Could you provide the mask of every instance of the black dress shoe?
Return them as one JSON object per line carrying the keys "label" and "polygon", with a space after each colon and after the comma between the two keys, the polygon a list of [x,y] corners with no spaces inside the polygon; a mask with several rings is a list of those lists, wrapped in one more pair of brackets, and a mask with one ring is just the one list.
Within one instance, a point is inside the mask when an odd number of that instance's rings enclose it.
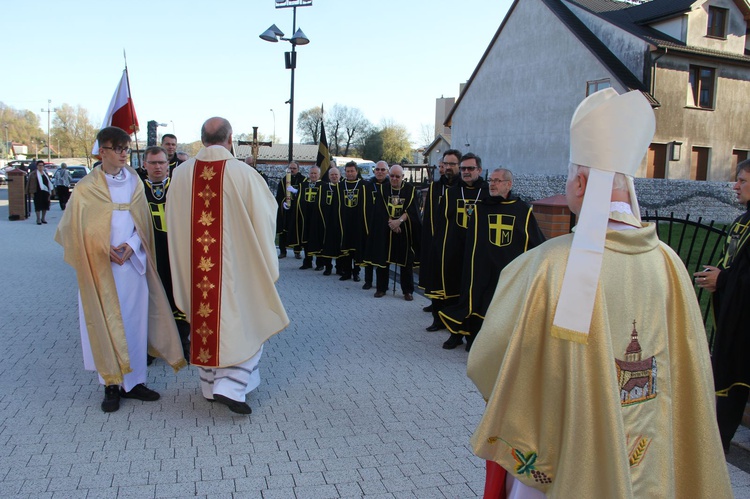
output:
{"label": "black dress shoe", "polygon": [[300,253],[298,252],[293,253],[295,254],[295,259],[302,259],[302,257]]}
{"label": "black dress shoe", "polygon": [[281,259],[285,258],[287,257],[286,252],[283,252],[279,254],[278,258]]}
{"label": "black dress shoe", "polygon": [[312,265],[308,264],[304,264],[298,268],[301,270],[303,270],[312,268]]}
{"label": "black dress shoe", "polygon": [[441,323],[434,323],[428,327],[427,326],[426,331],[430,332],[434,332],[440,330],[446,329],[445,325]]}
{"label": "black dress shoe", "polygon": [[42,220],[42,224],[47,224],[48,222],[46,220]]}
{"label": "black dress shoe", "polygon": [[316,271],[320,271],[324,269],[324,266],[316,266],[314,270]]}
{"label": "black dress shoe", "polygon": [[332,269],[328,268],[323,272],[323,276],[324,275],[328,276],[332,274]]}
{"label": "black dress shoe", "polygon": [[120,389],[118,385],[109,385],[105,387],[105,392],[104,399],[101,405],[103,412],[114,412],[118,410],[120,405]]}
{"label": "black dress shoe", "polygon": [[361,280],[360,276],[358,274],[354,274],[356,275],[353,275],[352,280],[355,282],[360,282]]}
{"label": "black dress shoe", "polygon": [[404,296],[404,300],[407,301],[413,301],[413,295],[410,293],[405,293]]}
{"label": "black dress shoe", "polygon": [[240,414],[248,415],[252,413],[252,410],[249,405],[243,402],[236,401],[225,396],[218,394],[213,396],[215,401],[227,406],[231,411]]}
{"label": "black dress shoe", "polygon": [[443,343],[442,349],[454,349],[462,344],[463,340],[462,335],[452,333],[449,339]]}
{"label": "black dress shoe", "polygon": [[368,290],[372,288],[372,283],[365,282],[365,283],[362,287],[363,290]]}
{"label": "black dress shoe", "polygon": [[382,291],[377,291],[374,295],[375,298],[380,298],[384,296],[385,296],[386,292]]}
{"label": "black dress shoe", "polygon": [[342,276],[338,279],[341,281],[344,281],[352,279],[350,275],[340,275]]}
{"label": "black dress shoe", "polygon": [[154,401],[159,400],[160,396],[158,393],[148,388],[143,384],[136,384],[129,392],[125,392],[124,389],[120,388],[120,392],[119,394],[121,398],[131,399],[135,399],[143,401]]}
{"label": "black dress shoe", "polygon": [[36,224],[38,225],[42,225],[41,221],[37,221]]}
{"label": "black dress shoe", "polygon": [[433,310],[433,305],[431,304],[421,309],[425,312],[432,312]]}

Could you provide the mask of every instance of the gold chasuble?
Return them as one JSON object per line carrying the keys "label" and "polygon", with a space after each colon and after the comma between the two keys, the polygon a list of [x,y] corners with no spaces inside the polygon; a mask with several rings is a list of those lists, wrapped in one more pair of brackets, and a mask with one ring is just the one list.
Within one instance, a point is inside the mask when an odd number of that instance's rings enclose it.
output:
{"label": "gold chasuble", "polygon": [[195,158],[189,159],[174,170],[168,195],[166,210],[171,268],[175,303],[191,322],[191,363],[208,368],[228,367],[245,362],[256,354],[266,340],[287,326],[289,320],[274,284],[279,276],[278,258],[275,243],[277,203],[260,174],[247,164],[234,158],[228,150],[220,146],[210,146],[199,151]]}
{"label": "gold chasuble", "polygon": [[[99,166],[79,182],[57,228],[55,239],[64,249],[64,260],[75,269],[95,367],[107,385],[123,383],[123,376],[131,371],[123,321],[109,256],[112,210],[128,210],[132,217],[139,237],[147,255],[148,311],[148,353],[155,357],[164,358],[176,371],[186,365],[179,336],[168,299],[156,270],[152,223],[149,209],[141,183],[136,187],[130,204],[116,204],[112,202],[104,174]],[[126,167],[131,175],[137,178],[137,174],[131,167]]]}
{"label": "gold chasuble", "polygon": [[732,493],[716,422],[712,376],[707,340],[691,279],[679,257],[657,238],[654,224],[633,230],[607,231],[603,262],[587,344],[552,336],[551,331],[573,235],[557,237],[515,259],[503,270],[480,332],[469,354],[468,374],[487,402],[486,410],[471,440],[475,455],[503,466],[513,477],[553,498],[729,498]]}

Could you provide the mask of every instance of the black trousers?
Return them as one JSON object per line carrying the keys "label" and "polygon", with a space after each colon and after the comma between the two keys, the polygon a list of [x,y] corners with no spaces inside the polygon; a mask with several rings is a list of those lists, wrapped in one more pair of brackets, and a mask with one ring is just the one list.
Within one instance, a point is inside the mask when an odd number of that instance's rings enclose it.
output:
{"label": "black trousers", "polygon": [[354,264],[354,259],[352,255],[347,255],[337,258],[337,269],[341,274],[342,276],[346,276],[350,277],[353,275],[359,275],[360,271],[360,267]]}
{"label": "black trousers", "polygon": [[[414,288],[413,265],[410,263],[405,266],[399,268],[401,289],[404,294],[413,294]],[[376,289],[380,292],[386,292],[390,281],[389,274],[390,265],[384,268],[378,267],[376,270]]]}
{"label": "black trousers", "polygon": [[[287,232],[283,232],[278,235],[278,241],[280,253],[285,253],[287,248]],[[295,254],[301,252],[301,246],[293,246],[293,250]]]}
{"label": "black trousers", "polygon": [[70,191],[69,187],[65,186],[57,186],[56,189],[56,194],[59,201],[59,204],[62,210],[65,210],[68,201],[70,197]]}
{"label": "black trousers", "polygon": [[717,419],[722,442],[725,452],[729,451],[731,441],[737,429],[741,423],[750,392],[750,388],[743,386],[735,386],[729,390],[727,397],[717,397]]}
{"label": "black trousers", "polygon": [[374,267],[371,265],[365,265],[364,268],[364,279],[365,283],[373,284],[373,281]]}

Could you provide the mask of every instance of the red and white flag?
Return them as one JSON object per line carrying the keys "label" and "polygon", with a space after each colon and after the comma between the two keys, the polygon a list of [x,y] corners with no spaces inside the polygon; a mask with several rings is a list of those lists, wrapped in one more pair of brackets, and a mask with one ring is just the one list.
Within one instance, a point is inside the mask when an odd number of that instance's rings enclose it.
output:
{"label": "red and white flag", "polygon": [[[110,103],[101,128],[112,126],[118,127],[130,134],[136,133],[139,129],[138,120],[135,111],[130,93],[127,68],[123,72],[122,76]],[[99,145],[97,140],[94,145],[92,151],[92,155],[98,155],[99,151]]]}

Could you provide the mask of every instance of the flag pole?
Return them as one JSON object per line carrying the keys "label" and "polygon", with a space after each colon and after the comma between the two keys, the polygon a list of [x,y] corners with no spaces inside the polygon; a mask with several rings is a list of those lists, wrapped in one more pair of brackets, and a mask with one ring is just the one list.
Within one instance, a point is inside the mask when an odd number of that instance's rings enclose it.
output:
{"label": "flag pole", "polygon": [[136,151],[137,156],[140,153],[138,140],[137,135],[137,127],[135,121],[135,113],[133,104],[132,99],[132,93],[130,88],[129,75],[127,65],[126,53],[123,47],[123,54],[125,66],[126,81],[127,85],[129,99],[128,100],[128,104],[129,108],[133,121],[131,125],[135,139]]}

